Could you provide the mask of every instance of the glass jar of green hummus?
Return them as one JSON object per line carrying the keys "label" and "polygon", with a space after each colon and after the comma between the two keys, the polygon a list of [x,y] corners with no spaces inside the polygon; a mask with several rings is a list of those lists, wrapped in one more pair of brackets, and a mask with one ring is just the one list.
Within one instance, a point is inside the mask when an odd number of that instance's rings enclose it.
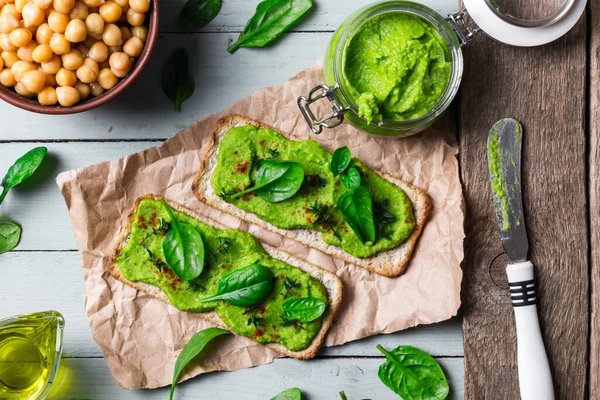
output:
{"label": "glass jar of green hummus", "polygon": [[[480,28],[496,39],[516,46],[531,46],[543,44],[562,36],[576,23],[585,7],[585,0],[572,0],[549,18],[532,21],[515,20],[487,1],[475,0],[463,0],[466,8],[445,18],[426,6],[409,1],[391,0],[368,5],[351,14],[335,32],[326,51],[324,66],[324,84],[314,87],[309,94],[298,98],[298,105],[313,133],[321,133],[322,129],[336,127],[346,119],[353,125],[370,133],[387,136],[406,137],[420,132],[434,123],[450,105],[458,90],[463,72],[463,58],[461,49]],[[325,98],[331,102],[332,113],[323,117],[310,105]],[[467,10],[472,24],[465,23]]]}

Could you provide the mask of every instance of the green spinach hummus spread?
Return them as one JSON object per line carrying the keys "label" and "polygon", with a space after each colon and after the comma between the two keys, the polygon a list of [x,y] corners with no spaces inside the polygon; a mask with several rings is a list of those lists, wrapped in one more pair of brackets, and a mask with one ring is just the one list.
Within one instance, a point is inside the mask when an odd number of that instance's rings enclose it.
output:
{"label": "green spinach hummus spread", "polygon": [[[200,233],[205,246],[206,264],[201,275],[188,283],[180,280],[166,264],[162,247],[162,241],[168,229],[169,215],[159,201],[147,199],[141,201],[131,224],[130,238],[115,260],[124,277],[131,281],[140,281],[159,287],[173,305],[181,311],[202,312],[214,310],[233,332],[253,339],[260,343],[278,342],[293,352],[307,348],[320,329],[322,317],[307,323],[282,319],[282,305],[285,300],[296,297],[314,297],[329,302],[324,286],[308,273],[269,256],[251,234],[233,229],[217,229],[173,209],[177,221],[193,225]],[[248,266],[257,263],[270,269],[274,277],[274,285],[270,296],[259,306],[252,308],[237,307],[220,300],[204,303],[201,300],[216,294],[219,280],[234,270]]]}
{"label": "green spinach hummus spread", "polygon": [[354,35],[346,48],[343,69],[343,75],[358,108],[358,115],[370,123],[374,120],[392,120],[396,121],[413,119],[427,113],[438,101],[445,91],[450,79],[451,64],[447,45],[433,26],[418,16],[401,12],[389,12],[373,18],[365,23]]}
{"label": "green spinach hummus spread", "polygon": [[[315,140],[293,141],[270,129],[260,129],[252,125],[231,128],[220,143],[217,165],[211,178],[211,183],[215,192],[225,200],[232,203],[241,209],[255,214],[260,218],[282,229],[304,228],[322,232],[322,238],[326,243],[340,247],[345,251],[357,257],[368,257],[382,251],[392,249],[407,239],[415,228],[415,220],[411,201],[399,187],[384,179],[358,160],[352,159],[350,166],[358,169],[361,175],[361,185],[367,189],[373,201],[375,224],[381,226],[380,219],[385,218],[392,222],[385,225],[385,229],[377,233],[377,241],[363,243],[346,222],[336,206],[338,198],[347,190],[341,182],[339,175],[334,175],[330,170],[332,155]],[[274,158],[280,161],[293,161],[301,164],[305,172],[304,180],[300,189],[292,198],[279,202],[268,202],[253,193],[249,193],[241,197],[232,199],[231,195],[253,186],[256,177],[255,170],[259,160]],[[385,205],[385,210],[381,210],[381,205]]]}

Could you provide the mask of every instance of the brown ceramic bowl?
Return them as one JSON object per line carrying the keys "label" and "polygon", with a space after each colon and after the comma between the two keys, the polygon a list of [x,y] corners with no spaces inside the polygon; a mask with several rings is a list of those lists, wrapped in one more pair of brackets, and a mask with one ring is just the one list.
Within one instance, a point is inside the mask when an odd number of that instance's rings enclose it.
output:
{"label": "brown ceramic bowl", "polygon": [[158,4],[159,0],[151,0],[151,8],[148,13],[150,17],[147,19],[148,27],[148,36],[142,53],[135,62],[130,73],[124,78],[120,80],[116,86],[97,97],[91,97],[84,101],[70,107],[56,106],[44,106],[39,103],[36,98],[29,99],[18,94],[11,88],[8,88],[0,84],[0,99],[1,99],[15,106],[25,110],[43,114],[61,115],[78,113],[95,108],[106,103],[124,91],[139,75],[149,59],[158,37]]}

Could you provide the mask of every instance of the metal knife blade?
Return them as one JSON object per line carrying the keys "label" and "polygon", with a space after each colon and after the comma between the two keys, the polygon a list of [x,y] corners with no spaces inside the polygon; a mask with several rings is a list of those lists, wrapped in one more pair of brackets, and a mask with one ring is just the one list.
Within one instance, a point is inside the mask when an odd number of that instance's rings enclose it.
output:
{"label": "metal knife blade", "polygon": [[528,242],[523,212],[521,185],[521,160],[522,126],[516,119],[506,118],[496,122],[489,133],[487,145],[491,187],[501,240],[504,248],[511,261],[526,261],[528,250]]}

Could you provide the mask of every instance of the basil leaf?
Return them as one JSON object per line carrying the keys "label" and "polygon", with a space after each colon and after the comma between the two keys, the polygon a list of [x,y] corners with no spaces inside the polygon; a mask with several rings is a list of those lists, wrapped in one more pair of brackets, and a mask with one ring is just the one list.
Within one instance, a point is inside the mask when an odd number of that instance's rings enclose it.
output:
{"label": "basil leaf", "polygon": [[202,330],[194,335],[180,353],[175,364],[173,378],[170,393],[170,399],[172,400],[176,384],[179,376],[187,364],[195,358],[205,347],[212,339],[218,336],[231,333],[230,332],[216,327],[213,327]]}
{"label": "basil leaf", "polygon": [[181,10],[180,17],[180,24],[187,29],[197,29],[211,22],[218,14],[221,8],[222,0],[188,0]]}
{"label": "basil leaf", "polygon": [[31,177],[41,164],[47,153],[47,147],[36,147],[23,155],[9,168],[0,185],[4,188],[0,196],[0,205],[10,189]]}
{"label": "basil leaf", "polygon": [[161,84],[164,92],[174,105],[174,111],[181,112],[181,104],[186,100],[191,97],[194,92],[195,84],[189,72],[189,57],[187,52],[184,48],[179,48],[174,51],[167,60],[162,70],[162,75]]}
{"label": "basil leaf", "polygon": [[241,47],[262,47],[268,44],[277,38],[290,27],[298,21],[312,6],[312,0],[265,0],[258,4],[255,14],[249,20],[244,30],[240,35],[235,43],[230,46],[227,51],[231,54]]}
{"label": "basil leaf", "polygon": [[184,281],[189,281],[199,276],[202,272],[204,265],[204,244],[201,236],[198,230],[191,225],[177,221],[171,209],[164,199],[161,198],[161,202],[167,211],[170,217],[170,227],[163,241],[162,246],[166,262],[169,266],[180,279]]}
{"label": "basil leaf", "polygon": [[297,320],[301,322],[310,322],[315,320],[323,314],[326,308],[326,303],[321,299],[310,297],[306,297],[304,298],[293,298],[286,301],[282,304],[283,315],[286,319]]}
{"label": "basil leaf", "polygon": [[356,168],[352,167],[348,171],[346,175],[341,175],[341,180],[345,187],[349,189],[354,189],[360,186],[361,181],[361,177],[359,172]]}
{"label": "basil leaf", "polygon": [[379,368],[378,375],[381,381],[389,388],[404,399],[423,400],[427,399],[438,400],[446,399],[449,392],[449,386],[444,373],[440,366],[435,359],[423,351],[411,346],[400,346],[389,352],[384,349],[380,344],[376,347],[385,355],[387,359]]}
{"label": "basil leaf", "polygon": [[236,270],[220,279],[218,284],[217,295],[202,300],[201,302],[206,302],[218,300],[224,300],[235,306],[244,307],[250,307],[261,303],[268,297],[272,290],[273,286],[273,275],[270,269],[258,264],[251,264],[253,265]]}
{"label": "basil leaf", "polygon": [[290,388],[280,393],[274,397],[269,400],[302,400],[302,394],[299,388]]}
{"label": "basil leaf", "polygon": [[261,198],[266,201],[273,202],[277,202],[285,200],[293,196],[300,188],[304,179],[304,169],[302,165],[296,162],[287,161],[261,160],[258,168],[256,172],[256,182],[254,186],[236,194],[230,198],[234,199],[254,191]]}
{"label": "basil leaf", "polygon": [[348,167],[352,159],[350,151],[347,146],[345,146],[335,150],[332,156],[330,167],[330,171],[336,175],[343,174]]}
{"label": "basil leaf", "polygon": [[16,222],[9,219],[4,218],[0,217],[0,254],[8,252],[15,248],[18,244],[20,240],[22,229],[20,225]]}
{"label": "basil leaf", "polygon": [[362,187],[358,187],[352,191],[344,192],[338,199],[337,206],[341,213],[344,219],[359,238],[362,243],[369,242],[374,242],[376,238],[371,196],[366,189]]}

